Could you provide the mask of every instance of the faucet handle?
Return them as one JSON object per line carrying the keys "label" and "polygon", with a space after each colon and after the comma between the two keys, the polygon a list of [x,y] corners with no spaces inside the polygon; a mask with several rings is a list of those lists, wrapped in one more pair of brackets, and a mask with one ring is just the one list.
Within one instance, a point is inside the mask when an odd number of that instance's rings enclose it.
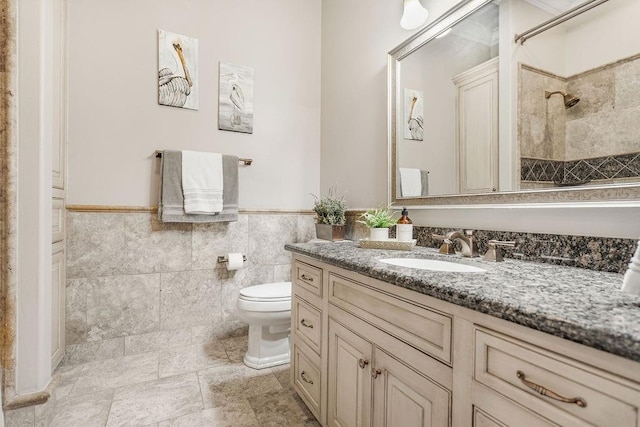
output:
{"label": "faucet handle", "polygon": [[488,240],[488,249],[484,256],[484,260],[488,261],[499,262],[503,261],[503,257],[500,248],[503,247],[515,247],[516,241],[506,241]]}
{"label": "faucet handle", "polygon": [[455,255],[455,250],[453,244],[453,242],[445,236],[443,235],[432,234],[432,238],[436,240],[443,240],[443,244],[440,246],[439,253],[450,255]]}

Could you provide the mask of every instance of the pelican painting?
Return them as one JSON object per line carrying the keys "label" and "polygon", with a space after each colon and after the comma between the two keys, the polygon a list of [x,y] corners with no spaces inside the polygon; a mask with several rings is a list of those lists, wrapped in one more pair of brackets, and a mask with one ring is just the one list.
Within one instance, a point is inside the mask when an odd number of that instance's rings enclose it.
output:
{"label": "pelican painting", "polygon": [[253,133],[253,83],[254,73],[253,68],[220,62],[219,67],[219,106],[218,129],[246,133]]}
{"label": "pelican painting", "polygon": [[158,36],[158,60],[159,64],[158,81],[158,104],[163,105],[192,109],[198,110],[198,40],[193,38],[165,31],[159,29]]}
{"label": "pelican painting", "polygon": [[423,114],[423,103],[424,95],[422,91],[404,88],[404,139],[420,141],[423,141],[424,130],[423,127],[424,123]]}

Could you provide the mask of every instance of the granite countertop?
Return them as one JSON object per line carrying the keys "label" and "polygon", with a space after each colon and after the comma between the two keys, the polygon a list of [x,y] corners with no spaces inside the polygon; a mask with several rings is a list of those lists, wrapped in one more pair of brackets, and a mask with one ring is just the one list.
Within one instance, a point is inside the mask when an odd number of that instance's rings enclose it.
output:
{"label": "granite countertop", "polygon": [[[354,242],[337,242],[333,243],[301,243],[285,245],[285,249],[314,258],[320,261],[428,295],[432,297],[528,327],[636,361],[640,361],[640,297],[620,291],[623,275],[547,264],[507,259],[501,263],[488,262],[478,258],[463,258],[459,255],[444,255],[431,248],[416,247],[411,251],[364,249]],[[488,270],[481,273],[458,273],[429,271],[390,265],[378,261],[385,258],[421,258],[448,261],[477,266]]]}

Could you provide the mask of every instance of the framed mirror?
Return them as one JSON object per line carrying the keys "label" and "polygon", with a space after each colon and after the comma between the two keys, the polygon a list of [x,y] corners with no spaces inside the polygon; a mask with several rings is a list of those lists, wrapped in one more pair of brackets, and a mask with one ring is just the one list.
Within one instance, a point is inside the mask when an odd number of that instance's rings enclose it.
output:
{"label": "framed mirror", "polygon": [[515,36],[578,6],[579,1],[515,0],[469,0],[462,2],[389,53],[389,192],[392,201],[408,205],[436,205],[631,200],[640,200],[640,83],[640,49],[632,41],[640,30],[631,30],[633,17],[640,13],[640,3],[633,0],[614,0],[599,5],[520,43],[514,42]]}

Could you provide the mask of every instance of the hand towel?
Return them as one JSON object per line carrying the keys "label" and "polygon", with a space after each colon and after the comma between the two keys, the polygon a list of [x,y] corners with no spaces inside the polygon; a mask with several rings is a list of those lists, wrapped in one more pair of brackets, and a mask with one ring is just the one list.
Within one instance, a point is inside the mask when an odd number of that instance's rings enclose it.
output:
{"label": "hand towel", "polygon": [[160,193],[158,211],[158,217],[160,221],[169,223],[174,222],[205,223],[228,222],[238,221],[238,157],[231,155],[223,155],[223,209],[221,213],[210,215],[202,215],[186,214],[184,210],[184,199],[182,189],[182,151],[166,150],[162,153],[161,162]]}
{"label": "hand towel", "polygon": [[428,180],[429,172],[421,169],[420,171],[421,177],[421,196],[424,197],[428,196]]}
{"label": "hand towel", "polygon": [[399,168],[400,172],[400,179],[401,197],[418,197],[422,195],[422,178],[420,169],[414,168]]}
{"label": "hand towel", "polygon": [[184,209],[186,214],[198,214],[209,215],[222,212],[223,208],[223,184],[222,155],[217,153],[208,153],[184,150],[182,153],[182,186],[184,198]]}

